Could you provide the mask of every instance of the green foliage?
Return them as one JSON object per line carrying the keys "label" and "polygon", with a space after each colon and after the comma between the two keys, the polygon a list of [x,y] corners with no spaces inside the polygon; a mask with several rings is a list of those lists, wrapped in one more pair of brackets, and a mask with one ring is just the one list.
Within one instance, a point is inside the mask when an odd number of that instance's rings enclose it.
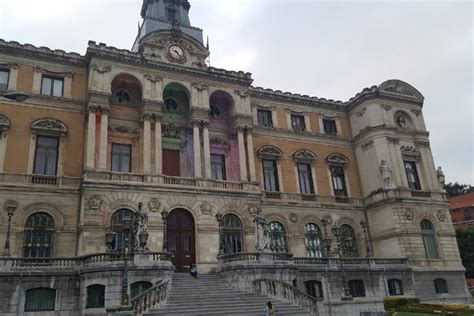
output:
{"label": "green foliage", "polygon": [[474,278],[474,227],[471,227],[467,229],[457,229],[456,234],[458,245],[461,257],[463,264],[466,269],[466,278]]}
{"label": "green foliage", "polygon": [[386,311],[397,310],[401,308],[419,304],[419,300],[420,299],[411,297],[395,296],[391,296],[389,297],[384,297],[384,308]]}
{"label": "green foliage", "polygon": [[451,183],[446,183],[443,187],[447,194],[448,198],[460,195],[474,191],[474,187],[468,184],[460,184],[457,182],[453,183],[449,182]]}

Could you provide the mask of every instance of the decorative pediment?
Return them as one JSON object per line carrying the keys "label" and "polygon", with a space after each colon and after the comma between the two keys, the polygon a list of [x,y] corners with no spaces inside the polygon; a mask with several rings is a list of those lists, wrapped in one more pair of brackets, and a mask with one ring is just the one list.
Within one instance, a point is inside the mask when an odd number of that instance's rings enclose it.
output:
{"label": "decorative pediment", "polygon": [[302,162],[307,162],[312,163],[317,159],[317,155],[310,151],[305,149],[301,149],[303,150],[299,150],[293,154],[293,158],[295,161]]}
{"label": "decorative pediment", "polygon": [[332,164],[344,165],[348,163],[349,161],[344,155],[337,153],[333,153],[326,158],[327,163]]}
{"label": "decorative pediment", "polygon": [[62,136],[66,135],[68,131],[68,129],[66,125],[62,122],[56,119],[52,118],[43,118],[36,120],[32,123],[31,124],[31,130],[35,133],[39,133],[56,134]]}
{"label": "decorative pediment", "polygon": [[402,156],[404,160],[418,161],[420,158],[421,154],[417,151],[415,147],[411,146],[401,146],[401,150]]}
{"label": "decorative pediment", "polygon": [[387,92],[392,94],[396,94],[403,95],[421,100],[423,102],[424,98],[422,94],[416,89],[407,83],[399,80],[388,80],[381,84],[378,90],[381,92]]}
{"label": "decorative pediment", "polygon": [[257,154],[260,158],[265,159],[279,159],[283,156],[283,152],[278,148],[274,146],[270,145],[264,145],[257,150]]}
{"label": "decorative pediment", "polygon": [[10,120],[5,116],[1,114],[0,115],[0,131],[4,131],[8,130],[11,124]]}

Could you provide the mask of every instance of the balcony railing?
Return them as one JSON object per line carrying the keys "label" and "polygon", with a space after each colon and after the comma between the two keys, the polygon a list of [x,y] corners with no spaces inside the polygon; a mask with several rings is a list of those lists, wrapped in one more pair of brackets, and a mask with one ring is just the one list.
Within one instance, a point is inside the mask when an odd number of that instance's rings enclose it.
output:
{"label": "balcony railing", "polygon": [[228,263],[242,261],[255,261],[255,262],[263,260],[282,261],[291,261],[293,256],[292,254],[286,253],[282,253],[260,252],[254,253],[238,253],[230,254],[219,256],[219,261],[223,263]]}
{"label": "balcony railing", "polygon": [[166,302],[169,294],[169,281],[163,281],[157,284],[133,298],[131,301],[133,307],[133,311],[134,315],[141,315],[150,309]]}
{"label": "balcony railing", "polygon": [[274,199],[288,201],[288,202],[295,201],[307,202],[311,203],[331,205],[338,204],[346,204],[355,207],[362,207],[362,200],[360,199],[340,196],[324,196],[312,194],[306,194],[292,193],[269,191],[264,191],[264,197],[271,200]]}
{"label": "balcony railing", "polygon": [[325,257],[321,258],[305,257],[296,257],[292,259],[296,265],[305,266],[338,266],[342,264],[346,266],[370,267],[375,266],[408,266],[408,258],[339,258]]}
{"label": "balcony railing", "polygon": [[241,191],[259,192],[258,187],[254,184],[243,182],[223,181],[211,179],[197,178],[179,177],[163,175],[137,174],[133,173],[121,173],[105,171],[87,171],[85,174],[85,180],[92,180],[112,182],[116,181],[121,182],[137,183],[158,186],[170,186],[191,187],[228,190]]}
{"label": "balcony railing", "polygon": [[[116,262],[122,262],[125,258],[124,253],[99,253],[77,257],[53,258],[40,258],[10,257],[0,257],[0,270],[5,267],[18,268],[47,268],[76,269],[86,267],[92,265],[96,265],[103,264],[107,265]],[[171,253],[157,252],[151,252],[139,255],[146,256],[149,262],[163,262],[170,263],[172,254]],[[132,255],[127,255],[127,259],[133,261],[135,255],[131,254]]]}
{"label": "balcony railing", "polygon": [[79,188],[80,182],[81,181],[80,177],[58,176],[45,175],[33,174],[9,173],[0,173],[0,185],[15,185],[38,186],[50,187],[73,188]]}

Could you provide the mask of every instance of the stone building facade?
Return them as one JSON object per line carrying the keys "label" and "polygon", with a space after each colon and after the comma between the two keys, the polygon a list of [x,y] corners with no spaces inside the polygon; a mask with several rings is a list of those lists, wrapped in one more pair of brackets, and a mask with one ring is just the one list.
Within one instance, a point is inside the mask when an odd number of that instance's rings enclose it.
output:
{"label": "stone building facade", "polygon": [[[255,217],[260,210],[267,223],[266,234],[269,242],[265,252],[288,254],[284,265],[270,261],[254,269],[258,275],[281,279],[321,299],[321,314],[380,309],[383,296],[400,294],[413,295],[427,301],[466,302],[468,294],[446,198],[438,182],[422,111],[424,97],[410,84],[394,79],[365,89],[345,102],[253,87],[251,73],[228,71],[207,66],[208,47],[203,44],[202,31],[189,23],[189,1],[144,0],[142,11],[143,25],[131,51],[90,42],[84,55],[0,40],[0,92],[25,91],[31,97],[22,104],[0,98],[0,204],[6,206],[0,217],[0,244],[6,244],[1,270],[0,311],[6,315],[52,309],[33,300],[55,297],[53,309],[65,315],[101,313],[120,304],[123,263],[109,255],[132,247],[140,236],[124,232],[124,218],[143,210],[148,214],[146,251],[130,260],[129,291],[137,292],[172,276],[173,271],[186,271],[195,261],[202,272],[216,272],[241,289],[251,292],[256,275],[247,271],[254,260],[241,254],[255,253]],[[95,305],[87,300],[91,288],[105,293],[104,303]],[[344,279],[353,300],[341,301]],[[165,259],[164,249],[172,253],[171,262]]]}

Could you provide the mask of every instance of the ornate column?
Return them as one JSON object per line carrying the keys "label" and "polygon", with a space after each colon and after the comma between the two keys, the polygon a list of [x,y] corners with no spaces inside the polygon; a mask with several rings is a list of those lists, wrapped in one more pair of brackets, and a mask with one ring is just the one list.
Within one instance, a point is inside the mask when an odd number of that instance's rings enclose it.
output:
{"label": "ornate column", "polygon": [[108,108],[101,108],[101,124],[100,129],[99,160],[99,164],[98,169],[101,170],[106,170],[107,156],[107,147],[108,143],[107,139],[108,133]]}
{"label": "ornate column", "polygon": [[205,122],[204,124],[203,122],[203,144],[204,164],[204,174],[205,178],[211,178],[211,168],[210,153],[210,149],[209,132],[208,127],[209,123]]}
{"label": "ornate column", "polygon": [[87,143],[86,169],[92,170],[95,169],[95,141],[96,135],[95,130],[96,132],[96,108],[89,105],[88,110],[89,111],[88,118]]}
{"label": "ornate column", "polygon": [[151,145],[151,125],[152,115],[149,113],[144,113],[143,116],[143,173],[150,173],[150,157],[151,153],[150,149]]}
{"label": "ornate column", "polygon": [[162,138],[161,121],[161,117],[159,116],[155,116],[155,174],[162,174]]}
{"label": "ornate column", "polygon": [[246,129],[247,133],[247,149],[248,159],[249,171],[250,181],[252,182],[256,182],[256,181],[255,160],[253,148],[253,144],[252,131],[251,129],[247,127]]}
{"label": "ornate column", "polygon": [[247,182],[248,180],[247,169],[246,154],[245,150],[244,133],[244,128],[240,127],[238,129],[238,143],[239,155],[240,173],[240,177],[241,181],[243,181]]}
{"label": "ornate column", "polygon": [[200,122],[195,121],[194,123],[193,121],[193,144],[194,164],[194,172],[195,170],[194,176],[196,177],[200,177],[202,176],[201,167],[201,163],[200,136],[200,132],[199,128]]}

